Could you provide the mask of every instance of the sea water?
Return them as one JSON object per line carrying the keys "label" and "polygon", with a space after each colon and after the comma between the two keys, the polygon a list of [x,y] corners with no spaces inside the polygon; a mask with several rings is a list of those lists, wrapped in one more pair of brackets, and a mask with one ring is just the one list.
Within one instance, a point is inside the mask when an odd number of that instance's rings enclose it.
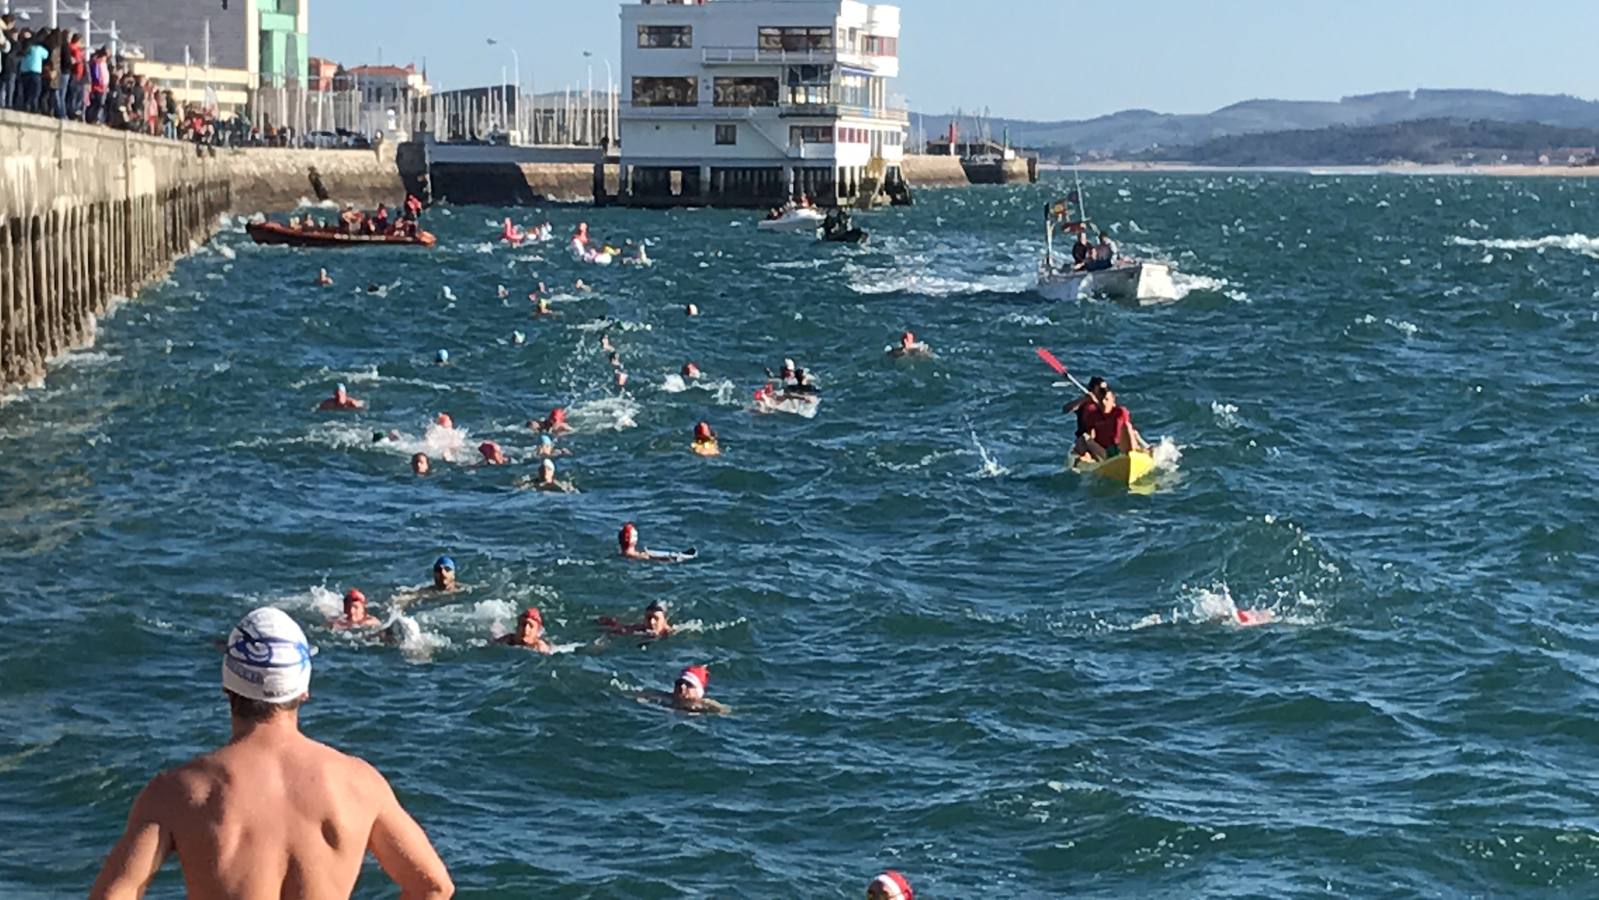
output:
{"label": "sea water", "polygon": [[[863,248],[759,232],[744,211],[440,208],[425,217],[438,249],[317,252],[252,246],[238,221],[107,320],[94,347],[60,360],[45,382],[0,406],[0,633],[0,895],[80,895],[119,833],[132,798],[154,772],[227,740],[215,642],[249,608],[272,603],[302,621],[318,651],[305,731],[378,765],[428,832],[466,897],[857,896],[875,872],[896,867],[926,896],[1589,896],[1599,883],[1596,807],[1596,433],[1599,429],[1599,195],[1587,179],[1097,174],[1084,183],[1089,215],[1133,252],[1174,259],[1185,296],[1162,308],[1045,302],[1032,292],[1044,206],[1069,184],[918,193],[916,206],[857,216],[873,237]],[[1146,436],[1170,449],[1147,490],[1128,492],[1067,473],[1069,388],[1032,353],[1049,347],[1081,378],[1107,376]],[[456,558],[465,591],[412,607],[423,639],[395,649],[326,630],[345,589],[361,587],[380,616],[444,552]],[[582,266],[556,242],[513,248],[495,240],[502,217],[648,243],[653,268]],[[750,397],[785,356],[812,370],[824,398],[814,418],[750,412]],[[693,718],[633,702],[690,663],[705,663],[729,717]],[[577,427],[556,464],[577,494],[517,490],[536,465],[528,422],[562,404]],[[596,616],[634,619],[650,600],[666,602],[679,633],[653,644],[599,638]],[[547,658],[490,644],[526,606],[538,606],[559,653]],[[699,549],[696,561],[660,567],[618,560],[614,534],[628,520],[654,550]],[[882,352],[906,328],[931,345],[932,359],[893,361]],[[371,406],[358,414],[313,412],[338,381]],[[721,433],[720,458],[688,453],[697,420]],[[526,294],[542,279],[559,316],[534,319]],[[475,466],[480,441],[499,441],[513,466]],[[601,338],[609,335],[631,379],[616,391]],[[1237,628],[1239,608],[1275,610],[1279,624]],[[392,893],[370,862],[357,894]],[[410,475],[413,452],[432,456],[433,475]],[[157,893],[181,889],[170,864]]]}

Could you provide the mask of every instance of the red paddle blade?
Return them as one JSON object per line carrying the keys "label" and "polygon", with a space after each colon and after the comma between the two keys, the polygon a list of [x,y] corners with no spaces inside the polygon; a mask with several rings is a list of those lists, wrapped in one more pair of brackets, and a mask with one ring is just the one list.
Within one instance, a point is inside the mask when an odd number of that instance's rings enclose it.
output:
{"label": "red paddle blade", "polygon": [[1041,347],[1035,348],[1038,356],[1058,374],[1064,376],[1067,374],[1067,367],[1062,363],[1047,349]]}

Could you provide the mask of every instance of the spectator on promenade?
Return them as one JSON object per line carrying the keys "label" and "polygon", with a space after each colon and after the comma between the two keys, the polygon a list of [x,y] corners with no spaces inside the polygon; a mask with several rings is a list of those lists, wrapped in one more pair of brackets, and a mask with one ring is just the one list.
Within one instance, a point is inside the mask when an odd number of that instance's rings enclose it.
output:
{"label": "spectator on promenade", "polygon": [[24,111],[37,112],[43,83],[43,67],[49,52],[30,30],[24,29],[20,34],[20,41],[23,48],[19,61],[18,89],[20,98],[13,108]]}
{"label": "spectator on promenade", "polygon": [[49,54],[44,66],[44,114],[59,118],[66,118],[65,97],[67,80],[64,76],[63,67],[67,56],[66,47],[67,33],[62,29],[54,28],[49,30],[46,45]]}
{"label": "spectator on promenade", "polygon": [[107,100],[110,88],[111,66],[107,49],[103,46],[93,54],[89,63],[89,101],[84,121],[90,124],[104,124]]}
{"label": "spectator on promenade", "polygon": [[87,65],[84,48],[79,34],[72,33],[65,48],[66,54],[63,70],[63,79],[65,83],[65,117],[80,120],[84,119],[84,114],[87,79]]}
{"label": "spectator on promenade", "polygon": [[15,24],[15,15],[8,13],[0,16],[0,109],[12,109],[15,102],[17,75],[19,57],[22,49],[19,43],[19,30]]}

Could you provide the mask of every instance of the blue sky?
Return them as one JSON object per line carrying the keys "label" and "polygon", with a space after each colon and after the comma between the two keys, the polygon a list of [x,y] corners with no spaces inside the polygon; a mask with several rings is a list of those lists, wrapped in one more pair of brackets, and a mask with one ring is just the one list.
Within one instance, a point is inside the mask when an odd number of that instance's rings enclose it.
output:
{"label": "blue sky", "polygon": [[[1048,119],[1089,117],[1127,108],[1198,113],[1250,98],[1321,99],[1386,90],[1459,87],[1599,97],[1599,68],[1592,63],[1592,46],[1599,37],[1599,1],[1549,0],[1510,4],[1473,0],[899,0],[905,21],[901,49],[904,72],[894,88],[915,109],[932,113],[989,107],[994,115]],[[596,84],[604,83],[604,56],[618,69],[618,2],[606,0],[316,0],[312,4],[312,53],[352,64],[371,62],[427,62],[431,79],[447,88],[497,82],[514,45],[521,56],[523,79],[536,78],[540,90],[587,78],[582,49],[593,50]]]}

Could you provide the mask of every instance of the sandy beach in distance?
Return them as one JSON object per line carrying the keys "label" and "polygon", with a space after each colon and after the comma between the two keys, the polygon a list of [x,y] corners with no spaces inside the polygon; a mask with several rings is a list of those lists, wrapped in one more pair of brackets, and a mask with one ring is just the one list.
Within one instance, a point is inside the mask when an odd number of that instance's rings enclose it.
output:
{"label": "sandy beach in distance", "polygon": [[1213,166],[1176,162],[1100,161],[1072,166],[1048,164],[1039,166],[1042,171],[1067,171],[1129,173],[1135,172],[1174,173],[1210,172],[1215,173],[1292,173],[1338,175],[1393,175],[1515,177],[1599,177],[1599,166],[1535,165],[1514,164],[1473,166],[1404,164],[1399,163],[1370,166],[1251,166],[1245,167]]}

